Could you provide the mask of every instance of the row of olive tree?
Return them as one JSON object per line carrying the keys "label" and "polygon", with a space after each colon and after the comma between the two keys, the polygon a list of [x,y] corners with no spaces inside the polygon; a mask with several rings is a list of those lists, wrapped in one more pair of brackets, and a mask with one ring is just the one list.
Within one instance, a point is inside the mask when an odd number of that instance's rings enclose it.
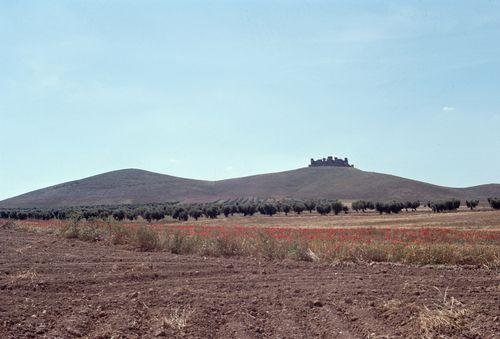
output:
{"label": "row of olive tree", "polygon": [[[299,215],[305,211],[316,212],[322,215],[333,213],[337,215],[342,212],[348,213],[349,207],[337,200],[295,200],[291,199],[275,200],[270,199],[264,200],[247,200],[198,204],[182,204],[174,202],[150,204],[86,206],[76,207],[66,207],[47,209],[10,209],[0,210],[0,218],[6,218],[22,220],[27,219],[41,219],[45,220],[54,219],[105,219],[112,218],[119,221],[127,220],[132,221],[141,218],[148,221],[158,221],[168,217],[182,221],[186,221],[190,218],[197,220],[202,217],[214,219],[222,214],[227,217],[237,214],[245,216],[252,216],[257,213],[270,216],[280,213],[287,215],[292,212]],[[381,214],[399,213],[404,209],[416,210],[422,204],[418,201],[396,202],[377,202],[358,200],[352,203],[351,207],[355,212],[370,210],[375,210]],[[430,202],[425,204],[435,212],[452,211],[460,208],[460,200],[451,199],[442,201]],[[488,202],[492,208],[500,209],[500,198],[489,198]],[[466,200],[467,208],[474,209],[478,204],[478,200]]]}
{"label": "row of olive tree", "polygon": [[461,203],[461,201],[456,199],[448,199],[450,200],[437,201],[428,203],[427,206],[432,209],[433,212],[438,213],[445,211],[452,211],[456,210],[460,207]]}
{"label": "row of olive tree", "polygon": [[357,200],[352,203],[352,209],[358,212],[360,211],[364,212],[367,210],[376,210],[380,213],[399,213],[403,208],[407,211],[411,208],[414,212],[421,205],[420,201],[413,201],[399,202],[395,201],[391,202],[376,202],[361,200]]}
{"label": "row of olive tree", "polygon": [[375,204],[375,208],[380,214],[387,213],[387,214],[396,213],[394,214],[400,213],[403,208],[405,208],[405,204],[401,202],[393,201],[391,202],[385,202],[387,203],[378,202]]}

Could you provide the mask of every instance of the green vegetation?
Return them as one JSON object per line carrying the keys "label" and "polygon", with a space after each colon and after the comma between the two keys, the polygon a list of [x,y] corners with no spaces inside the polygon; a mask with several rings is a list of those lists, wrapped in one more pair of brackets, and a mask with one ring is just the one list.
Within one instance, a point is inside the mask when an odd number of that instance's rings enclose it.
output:
{"label": "green vegetation", "polygon": [[325,215],[330,213],[332,209],[332,206],[329,204],[320,204],[316,206],[316,208],[317,212],[322,215]]}
{"label": "green vegetation", "polygon": [[311,214],[312,212],[316,207],[317,206],[316,202],[312,200],[309,200],[304,202],[305,209],[309,211]]}
{"label": "green vegetation", "polygon": [[337,215],[344,210],[344,205],[339,201],[334,201],[332,204],[332,210],[335,215]]}
{"label": "green vegetation", "polygon": [[374,210],[375,208],[375,204],[371,201],[357,200],[352,203],[352,209],[356,211],[357,212],[361,211],[364,212],[368,209],[369,210]]}
{"label": "green vegetation", "polygon": [[304,204],[300,202],[293,204],[293,211],[298,214],[300,215],[305,209],[306,208]]}
{"label": "green vegetation", "polygon": [[488,201],[489,205],[493,208],[496,209],[500,209],[500,198],[496,198],[496,197],[494,198],[489,198]]}
{"label": "green vegetation", "polygon": [[404,206],[407,212],[408,210],[409,209],[413,209],[411,210],[416,211],[418,207],[420,207],[421,204],[420,201],[407,201]]}
{"label": "green vegetation", "polygon": [[275,204],[270,203],[266,203],[264,204],[259,206],[258,209],[261,214],[271,216],[277,213],[277,208],[275,205]]}
{"label": "green vegetation", "polygon": [[403,209],[405,205],[400,202],[395,201],[387,203],[383,203],[377,202],[375,205],[375,210],[381,214],[385,213],[388,214],[395,213],[395,214],[399,213]]}
{"label": "green vegetation", "polygon": [[[281,213],[285,214],[294,213],[300,216],[305,210],[311,213],[315,211],[321,215],[349,213],[350,207],[338,200],[319,199],[315,200],[283,199],[234,199],[236,200],[220,201],[211,203],[183,204],[176,202],[170,202],[159,204],[111,205],[69,207],[42,209],[37,208],[27,209],[21,208],[0,210],[0,219],[23,220],[29,219],[46,220],[54,219],[65,220],[95,220],[134,221],[140,219],[150,222],[157,222],[168,217],[180,221],[197,220],[201,218],[216,219],[221,215],[228,218],[237,214],[245,216],[252,216],[256,213],[263,215],[271,216]],[[402,201],[377,202],[362,200],[358,200],[351,203],[351,209],[356,212],[365,212],[369,210],[375,210],[381,214],[397,214],[403,210],[410,211],[416,211],[421,205],[420,201]],[[460,200],[454,199],[439,201],[429,202],[424,205],[436,213],[458,210],[461,204]],[[500,198],[491,198],[487,200],[493,209],[500,209]],[[479,200],[466,200],[465,205],[473,211],[479,204]]]}
{"label": "green vegetation", "polygon": [[137,230],[136,236],[137,242],[141,250],[146,251],[151,251],[156,249],[159,245],[159,238],[158,233],[157,233],[149,228],[142,226]]}
{"label": "green vegetation", "polygon": [[[287,214],[288,216],[288,212],[289,214],[291,210],[291,206],[287,204],[283,204],[281,207],[282,212],[284,212],[286,216]],[[312,214],[312,211],[311,212]]]}
{"label": "green vegetation", "polygon": [[79,219],[74,219],[66,225],[60,229],[60,233],[63,237],[73,239],[79,239],[85,241],[98,241],[103,239],[101,226],[93,223],[89,223],[81,224]]}
{"label": "green vegetation", "polygon": [[446,211],[452,211],[456,210],[460,207],[461,203],[461,201],[456,199],[451,199],[443,201],[431,202],[428,203],[428,207],[432,209],[434,213],[438,213]]}
{"label": "green vegetation", "polygon": [[[414,230],[385,228],[379,229],[368,228],[360,229],[325,229],[320,232],[316,229],[301,230],[301,236],[309,232],[309,236],[300,238],[296,230],[248,228],[224,228],[202,227],[186,230],[171,228],[160,230],[147,226],[142,226],[133,232],[131,227],[119,222],[96,223],[74,220],[61,227],[60,234],[65,237],[79,239],[85,241],[108,241],[113,244],[121,244],[132,245],[142,251],[164,251],[176,254],[196,254],[204,256],[248,256],[282,260],[286,258],[307,261],[330,261],[397,262],[419,264],[484,265],[494,269],[499,267],[499,249],[496,243],[498,236],[493,233],[487,236],[479,237],[477,231],[448,230],[444,228],[424,229],[418,232]],[[338,237],[339,233],[355,232],[356,236],[350,238]],[[320,204],[315,208],[327,208],[331,205]]]}
{"label": "green vegetation", "polygon": [[478,206],[479,202],[479,200],[467,200],[466,202],[466,206],[472,210],[476,207]]}

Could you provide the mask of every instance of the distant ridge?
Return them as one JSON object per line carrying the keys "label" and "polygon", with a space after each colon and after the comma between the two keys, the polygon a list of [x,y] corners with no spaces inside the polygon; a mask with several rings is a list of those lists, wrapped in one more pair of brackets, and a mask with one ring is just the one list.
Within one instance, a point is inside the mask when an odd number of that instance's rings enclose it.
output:
{"label": "distant ridge", "polygon": [[271,198],[302,198],[365,199],[381,201],[392,200],[431,200],[452,198],[484,200],[493,196],[500,196],[500,184],[492,184],[463,188],[454,188],[435,185],[385,174],[364,171],[351,167],[307,167],[293,170],[217,181],[207,181],[182,178],[136,169],[126,169],[109,172],[29,192],[0,202],[0,207],[45,207],[114,204],[146,203],[171,201],[192,202],[207,202],[225,199],[232,199],[250,197]]}

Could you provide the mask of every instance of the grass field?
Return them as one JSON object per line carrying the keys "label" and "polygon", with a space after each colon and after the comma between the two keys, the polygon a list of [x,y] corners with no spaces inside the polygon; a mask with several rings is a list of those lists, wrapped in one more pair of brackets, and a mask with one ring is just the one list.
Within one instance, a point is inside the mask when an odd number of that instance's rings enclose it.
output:
{"label": "grass field", "polygon": [[16,225],[31,229],[53,231],[66,237],[90,241],[107,241],[114,244],[133,246],[144,251],[167,251],[179,254],[196,254],[204,256],[250,256],[271,259],[289,259],[309,261],[396,262],[418,264],[477,265],[493,268],[500,267],[500,211],[485,210],[481,211],[462,210],[450,213],[434,213],[423,210],[415,212],[406,212],[395,215],[381,215],[372,212],[343,214],[336,216],[321,216],[316,213],[305,213],[301,215],[276,215],[272,217],[260,215],[250,217],[234,216],[183,222],[168,219],[150,224],[144,220],[129,222],[33,220],[18,221]]}
{"label": "grass field", "polygon": [[[292,214],[287,215],[279,214],[271,217],[258,214],[250,218],[237,215],[228,218],[210,219],[201,219],[197,221],[190,221],[181,224],[211,226],[236,226],[306,228],[358,227],[385,227],[410,228],[449,227],[459,229],[500,229],[500,211],[491,210],[473,211],[462,209],[458,212],[446,213],[433,213],[426,209],[413,212],[403,212],[399,214],[381,215],[375,212],[356,213],[322,216],[316,213],[305,212],[300,215]],[[180,224],[176,221],[168,220],[159,224],[168,226]]]}

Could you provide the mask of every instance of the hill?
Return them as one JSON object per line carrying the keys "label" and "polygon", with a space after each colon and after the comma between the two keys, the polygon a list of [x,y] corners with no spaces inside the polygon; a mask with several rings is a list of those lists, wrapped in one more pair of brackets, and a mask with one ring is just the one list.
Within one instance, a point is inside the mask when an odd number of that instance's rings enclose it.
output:
{"label": "hill", "polygon": [[0,201],[0,207],[43,207],[114,204],[144,203],[174,201],[189,202],[202,202],[249,197],[269,198],[268,197],[355,199],[365,199],[381,201],[392,200],[411,200],[415,199],[426,200],[444,199],[453,197],[463,199],[485,199],[492,196],[500,196],[500,183],[463,188],[454,188],[435,185],[390,175],[363,171],[355,168],[337,167],[308,167],[294,170],[215,181],[196,180],[177,177],[135,169],[125,169],[106,173],[41,189]]}

